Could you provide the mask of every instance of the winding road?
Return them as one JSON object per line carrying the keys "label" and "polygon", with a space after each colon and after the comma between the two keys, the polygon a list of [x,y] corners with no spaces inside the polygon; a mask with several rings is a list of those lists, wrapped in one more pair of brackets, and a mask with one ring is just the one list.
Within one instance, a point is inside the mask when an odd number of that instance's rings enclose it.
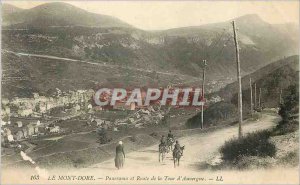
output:
{"label": "winding road", "polygon": [[[278,173],[276,177],[268,180],[271,184],[275,182],[286,181],[286,173],[297,173],[297,170],[293,169],[285,169],[285,172],[276,168],[275,171],[269,170],[243,171],[211,171],[206,169],[200,168],[200,164],[217,156],[219,147],[223,145],[225,141],[237,136],[238,130],[237,126],[235,125],[210,132],[192,135],[185,137],[179,139],[180,144],[185,146],[184,154],[179,167],[174,168],[171,153],[168,154],[164,162],[159,163],[158,159],[157,144],[134,152],[128,153],[126,157],[124,169],[118,170],[114,167],[113,155],[110,160],[95,164],[87,168],[79,170],[76,172],[97,174],[98,180],[97,182],[106,183],[121,183],[118,181],[110,180],[118,177],[135,176],[145,177],[145,181],[136,180],[130,183],[152,183],[146,177],[149,176],[160,176],[164,178],[171,177],[185,177],[190,179],[186,181],[182,179],[178,181],[170,179],[170,180],[165,179],[160,183],[168,183],[172,184],[179,183],[191,184],[198,183],[222,183],[223,181],[217,181],[217,178],[223,177],[225,183],[245,183],[249,182],[253,183],[258,182],[267,176]],[[256,121],[245,121],[243,125],[243,135],[255,131],[273,128],[280,119],[277,114],[271,113],[263,113],[261,119]],[[126,179],[123,183],[127,183]],[[290,179],[291,181],[296,179]],[[159,183],[157,180],[155,183]]]}
{"label": "winding road", "polygon": [[[218,130],[206,133],[196,134],[189,136],[181,138],[179,140],[181,146],[185,145],[184,155],[181,160],[180,169],[186,171],[192,171],[197,170],[197,164],[206,160],[213,155],[217,153],[219,147],[227,140],[233,137],[237,137],[237,126],[231,126]],[[145,170],[154,168],[158,171],[162,170],[163,171],[173,168],[173,164],[171,152],[166,155],[166,160],[162,163],[158,163],[158,145],[154,145],[149,147],[133,152],[127,154],[125,168],[121,171],[127,171],[139,169],[141,170]],[[251,122],[245,122],[243,129],[244,134],[255,131],[260,130],[268,129],[273,127],[279,118],[276,115],[264,114],[263,115],[262,119],[257,121]],[[90,168],[98,169],[102,171],[111,171],[115,172],[114,160],[110,160],[91,166]],[[126,145],[125,148],[126,151]]]}
{"label": "winding road", "polygon": [[[93,62],[75,59],[62,57],[55,56],[49,55],[37,54],[18,52],[11,51],[3,49],[1,51],[19,56],[31,57],[49,59],[61,61],[76,62],[94,65],[97,66],[109,68],[120,68],[128,70],[138,71],[142,72],[151,73],[153,72],[153,70],[146,69],[133,67],[125,66],[127,67],[116,65],[108,64]],[[173,72],[169,72],[155,71],[158,74],[172,76],[176,76],[187,77],[191,79],[193,79],[193,81],[199,81],[199,78],[187,75],[175,73]]]}

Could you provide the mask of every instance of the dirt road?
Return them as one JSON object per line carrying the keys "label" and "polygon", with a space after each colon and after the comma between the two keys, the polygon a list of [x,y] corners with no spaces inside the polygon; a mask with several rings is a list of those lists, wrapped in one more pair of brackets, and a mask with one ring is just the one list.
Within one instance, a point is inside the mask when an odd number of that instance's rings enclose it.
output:
{"label": "dirt road", "polygon": [[[122,68],[128,70],[138,71],[142,72],[151,73],[154,71],[152,70],[147,70],[142,68],[130,67],[123,67],[118,65],[106,64],[94,62],[87,61],[69,58],[54,56],[50,55],[36,54],[28,53],[16,52],[3,49],[2,50],[2,51],[13,54],[19,56],[33,57],[40,58],[50,59],[55,60],[62,61],[77,62],[99,66],[107,68]],[[188,77],[189,79],[193,79],[190,81],[199,81],[199,78],[187,75],[171,72],[155,71],[157,74],[173,76],[177,76]]]}
{"label": "dirt road", "polygon": [[[219,147],[224,143],[224,141],[237,136],[237,126],[231,126],[233,127],[226,128],[212,132],[201,134],[197,134],[179,139],[180,145],[185,146],[184,155],[181,160],[180,166],[180,170],[189,171],[197,171],[197,163],[204,161],[209,157],[217,152]],[[125,168],[121,171],[127,171],[139,169],[142,170],[151,169],[155,168],[157,170],[168,170],[169,168],[173,168],[173,164],[171,152],[167,154],[165,161],[161,163],[158,162],[158,147],[159,146],[155,145],[150,147],[145,148],[138,151],[127,154]],[[273,127],[278,117],[274,115],[264,114],[261,120],[255,121],[252,123],[246,122],[243,128],[243,133],[254,132],[252,131],[267,129]],[[115,171],[113,159],[91,166],[90,168],[98,169],[102,171]],[[126,145],[125,148],[126,151]]]}
{"label": "dirt road", "polygon": [[[113,159],[97,164],[85,169],[80,170],[80,172],[97,174],[98,181],[104,184],[109,183],[115,183],[134,184],[138,183],[149,184],[207,184],[216,184],[223,183],[227,184],[262,183],[267,183],[271,184],[276,183],[282,183],[286,184],[291,183],[298,182],[298,170],[296,169],[260,169],[253,171],[237,171],[233,170],[229,171],[213,171],[200,169],[200,163],[217,154],[220,146],[224,144],[225,141],[233,137],[237,137],[238,129],[237,125],[203,134],[196,134],[178,139],[181,145],[185,145],[184,156],[183,156],[179,167],[174,168],[171,153],[168,154],[164,162],[159,163],[158,158],[158,146],[156,145],[133,152],[127,154],[124,168],[120,170],[116,170]],[[250,132],[272,128],[280,120],[277,114],[264,113],[261,119],[257,121],[245,121],[243,128],[243,133],[245,134]],[[128,177],[129,179],[120,181],[120,177]],[[135,179],[130,181],[130,177],[131,177]],[[152,176],[154,180],[150,180]],[[161,176],[161,180],[157,179]]]}
{"label": "dirt road", "polygon": [[[298,183],[298,169],[294,168],[290,169],[281,169],[277,168],[271,169],[261,169],[245,171],[229,170],[215,171],[199,169],[200,163],[217,154],[218,152],[218,148],[227,140],[233,137],[237,137],[238,130],[237,126],[232,126],[226,128],[203,134],[197,134],[185,137],[179,139],[181,145],[185,145],[185,150],[179,167],[174,168],[171,153],[168,154],[164,162],[159,163],[158,158],[157,145],[149,147],[133,152],[127,154],[124,168],[120,170],[116,170],[114,166],[113,155],[112,159],[92,166],[88,168],[77,171],[77,172],[85,174],[96,174],[97,180],[96,182],[104,184],[114,183],[133,184],[143,183],[144,184],[217,184],[253,184],[257,183],[280,184]],[[245,121],[243,128],[243,133],[245,134],[250,132],[272,128],[279,121],[279,117],[276,114],[264,113],[261,119],[257,121]],[[130,177],[134,178],[134,180],[130,180]],[[161,180],[157,180],[160,176]],[[122,182],[121,179],[125,177]]]}

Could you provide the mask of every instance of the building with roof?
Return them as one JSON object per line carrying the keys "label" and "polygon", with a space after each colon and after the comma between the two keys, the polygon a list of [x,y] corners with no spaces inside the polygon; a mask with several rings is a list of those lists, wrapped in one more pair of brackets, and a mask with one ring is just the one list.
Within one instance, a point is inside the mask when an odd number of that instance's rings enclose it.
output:
{"label": "building with roof", "polygon": [[23,125],[22,121],[18,121],[14,124],[16,124],[18,128],[21,128]]}

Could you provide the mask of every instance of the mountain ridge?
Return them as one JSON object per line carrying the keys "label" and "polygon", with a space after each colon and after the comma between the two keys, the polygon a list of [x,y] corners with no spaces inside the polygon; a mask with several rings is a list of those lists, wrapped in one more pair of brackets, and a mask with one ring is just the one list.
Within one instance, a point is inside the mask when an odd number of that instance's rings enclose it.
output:
{"label": "mountain ridge", "polygon": [[[139,29],[129,26],[120,27],[119,23],[108,23],[103,27],[94,27],[76,24],[96,15],[90,13],[78,22],[73,18],[88,12],[79,8],[66,14],[62,11],[61,16],[52,16],[57,10],[51,10],[61,4],[41,5],[33,11],[44,16],[38,16],[40,20],[31,25],[36,19],[26,22],[16,24],[12,26],[2,27],[2,48],[9,51],[46,55],[75,59],[103,64],[110,64],[124,68],[129,67],[142,68],[156,74],[156,71],[164,71],[170,73],[188,75],[192,78],[199,77],[202,72],[201,60],[207,60],[207,80],[213,91],[215,91],[236,79],[235,49],[233,38],[232,25],[229,21],[193,27],[177,28],[152,32]],[[286,57],[299,54],[299,35],[293,26],[275,25],[267,23],[256,15],[247,15],[236,18],[238,30],[238,39],[240,46],[241,71],[243,76],[253,72],[273,62]],[[19,11],[13,14],[20,16],[25,12],[25,19],[33,15],[32,9]],[[20,60],[15,57],[5,57],[4,60],[29,61],[22,58]],[[98,79],[98,83],[111,81],[102,76]],[[62,65],[67,69],[74,64],[67,64]],[[123,80],[113,76],[114,81]],[[50,16],[52,21],[46,21]],[[74,66],[79,70],[82,70],[78,66]],[[120,70],[124,74],[129,72]],[[73,10],[73,5],[69,6]],[[87,73],[83,69],[82,73]],[[99,73],[104,72],[100,69]],[[173,84],[172,80],[168,83]]]}
{"label": "mountain ridge", "polygon": [[14,12],[3,16],[3,21],[5,26],[30,27],[56,26],[71,26],[76,25],[86,26],[111,27],[133,27],[117,18],[111,16],[93,13],[87,11],[70,4],[61,2],[50,2],[52,3],[47,3],[28,9],[24,9],[21,11]]}
{"label": "mountain ridge", "polygon": [[24,9],[18,7],[10,4],[4,3],[3,3],[1,7],[2,13],[2,14],[6,15],[12,13],[24,10]]}
{"label": "mountain ridge", "polygon": [[[82,12],[96,15],[105,16],[116,19],[116,20],[120,21],[119,18],[107,15],[95,13],[93,13],[70,4],[62,2],[49,2],[51,3],[46,3],[27,9],[23,9],[8,3],[3,3],[2,6],[3,13],[6,18],[7,13],[8,14],[14,13],[22,11],[38,11],[40,12],[49,9],[52,11],[56,11],[57,14],[61,11],[68,10]],[[253,22],[253,21],[266,23],[271,24],[261,19],[261,17],[256,14],[252,13],[253,14],[247,14],[221,22],[211,23],[193,26],[189,26],[173,28],[160,30],[149,31],[149,32],[153,32],[168,31],[175,29],[182,29],[197,28],[208,27],[220,24],[221,23],[225,23],[230,22],[234,20],[237,22]],[[288,24],[294,26],[292,27],[296,27],[298,26],[294,23],[290,23],[290,22],[286,24]],[[129,27],[133,27],[132,26],[125,22],[122,22]],[[9,12],[5,10],[12,9],[16,11]],[[285,25],[284,23],[282,24],[276,24],[279,25]]]}

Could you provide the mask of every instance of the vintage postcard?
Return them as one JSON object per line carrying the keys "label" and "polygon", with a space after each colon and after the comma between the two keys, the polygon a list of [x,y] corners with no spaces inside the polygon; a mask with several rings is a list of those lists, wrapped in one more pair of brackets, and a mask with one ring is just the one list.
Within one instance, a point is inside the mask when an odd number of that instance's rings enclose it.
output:
{"label": "vintage postcard", "polygon": [[299,1],[278,0],[262,1],[177,1],[173,0],[161,1],[124,0],[120,1],[53,0],[3,0],[1,4],[1,184],[43,184],[47,185],[66,184],[299,184]]}

